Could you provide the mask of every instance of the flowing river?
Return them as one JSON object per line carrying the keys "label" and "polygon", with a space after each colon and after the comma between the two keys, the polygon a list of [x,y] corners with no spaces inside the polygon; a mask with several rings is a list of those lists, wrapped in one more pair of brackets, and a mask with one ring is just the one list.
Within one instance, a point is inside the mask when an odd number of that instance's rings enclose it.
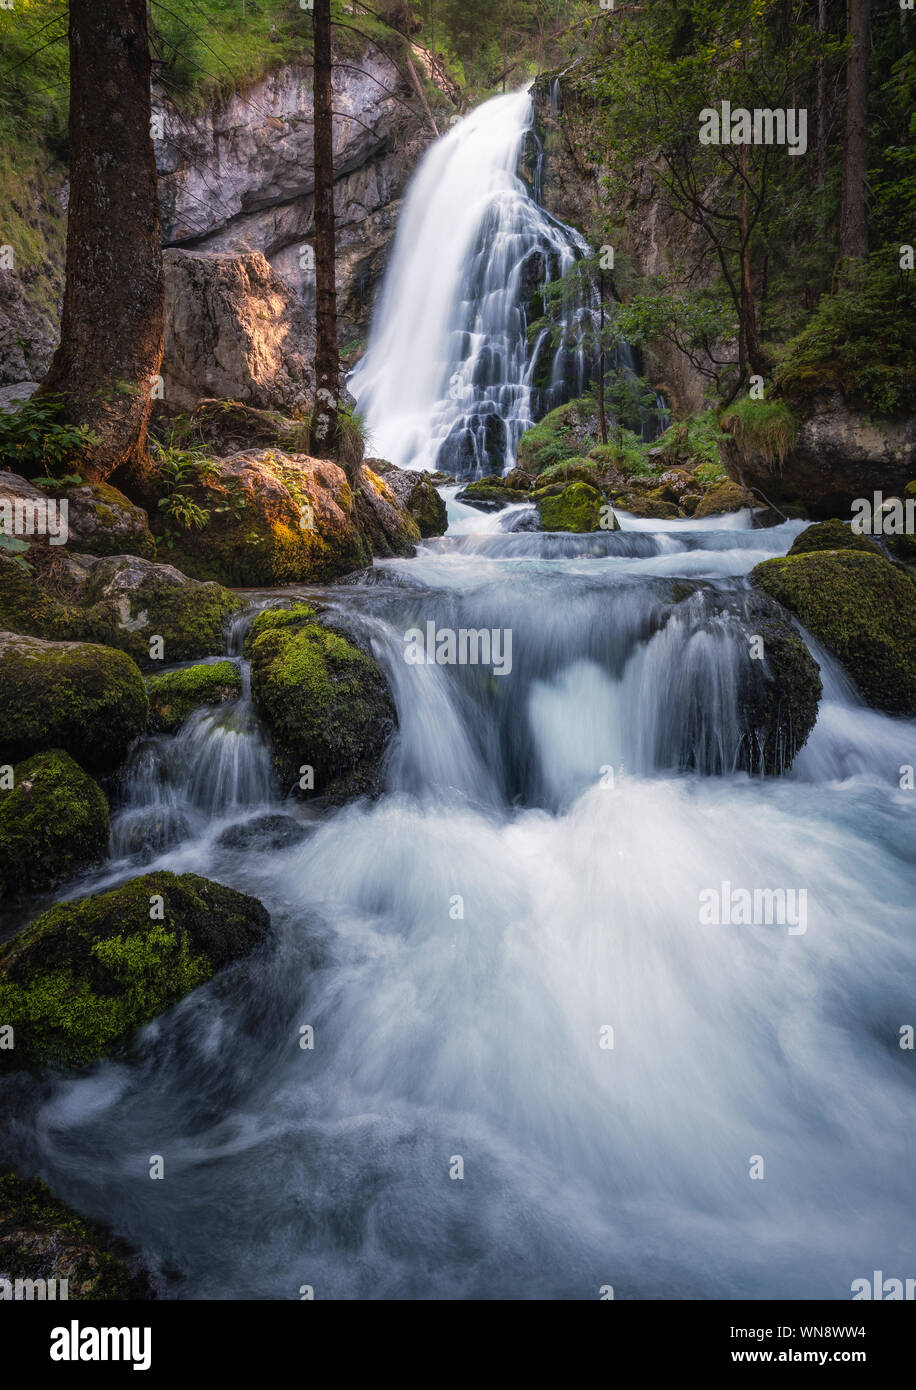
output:
{"label": "flowing river", "polygon": [[[901,766],[916,764],[916,724],[868,711],[828,656],[816,650],[825,687],[817,726],[788,776],[765,778],[736,771],[746,574],[760,560],[786,551],[802,523],[752,530],[748,514],[693,523],[623,522],[620,532],[570,536],[523,531],[524,507],[489,516],[462,505],[449,487],[449,533],[334,587],[251,596],[259,604],[306,595],[375,654],[391,684],[400,726],[387,754],[384,795],[333,809],[283,799],[249,698],[194,715],[177,736],[147,739],[133,755],[114,822],[111,862],[75,890],[93,891],[151,867],[198,872],[260,897],[272,915],[271,944],[209,982],[141,1032],[125,1057],[101,1062],[77,1078],[14,1083],[3,1157],[127,1238],[153,1266],[165,1298],[298,1298],[306,1285],[320,1298],[593,1299],[609,1284],[618,1298],[848,1298],[855,1277],[912,1274],[912,1066],[898,1036],[913,1017],[916,793],[901,789]],[[403,634],[427,623],[511,632],[511,669],[408,663]],[[724,884],[806,893],[804,927],[702,923],[699,896]],[[415,462],[417,424],[395,399],[380,427]],[[439,443],[490,387],[458,403],[436,381]],[[524,419],[520,380],[503,424]],[[242,666],[243,621],[230,634],[229,652]],[[164,1158],[164,1179],[150,1180],[151,1155]]]}

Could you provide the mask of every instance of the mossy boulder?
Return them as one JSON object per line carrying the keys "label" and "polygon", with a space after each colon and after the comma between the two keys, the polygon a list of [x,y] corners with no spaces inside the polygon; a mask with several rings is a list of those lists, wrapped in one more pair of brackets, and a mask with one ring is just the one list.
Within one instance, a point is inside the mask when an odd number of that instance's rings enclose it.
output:
{"label": "mossy boulder", "polygon": [[182,998],[234,959],[247,953],[266,936],[271,921],[260,901],[197,875],[160,872],[140,876],[110,891],[55,906],[0,948],[0,1019],[13,1028],[14,1048],[0,1052],[0,1070],[45,1064],[79,1067],[112,1050],[139,1028]]}
{"label": "mossy boulder", "polygon": [[747,661],[740,696],[741,706],[747,730],[741,751],[740,766],[749,772],[776,775],[789,771],[796,756],[805,743],[816,722],[822,690],[819,668],[801,638],[776,605],[751,601],[747,609],[753,636],[762,638],[762,659]]}
{"label": "mossy boulder", "polygon": [[506,486],[504,479],[499,475],[492,475],[469,483],[456,494],[456,499],[483,511],[498,511],[510,504],[527,501],[527,493],[521,489],[514,489]]}
{"label": "mossy boulder", "polygon": [[46,551],[35,559],[32,573],[0,557],[0,624],[6,629],[52,640],[93,641],[125,651],[141,665],[150,665],[150,638],[160,636],[164,642],[163,660],[173,662],[220,654],[225,650],[225,630],[229,617],[243,606],[240,599],[218,584],[192,581],[173,566],[154,563],[133,555],[99,557],[89,554]]}
{"label": "mossy boulder", "polygon": [[564,459],[585,455],[597,444],[599,431],[596,401],[589,398],[577,398],[553,410],[521,437],[517,451],[517,464],[530,474],[539,474],[546,468]]}
{"label": "mossy boulder", "polygon": [[276,764],[285,782],[298,786],[303,765],[314,769],[314,794],[336,798],[378,790],[378,765],[396,723],[395,709],[385,679],[374,660],[340,633],[319,624],[300,611],[292,618],[290,610],[282,610],[278,625],[272,626],[267,613],[258,616],[258,630],[250,644],[252,691],[258,708],[272,736]]}
{"label": "mossy boulder", "polygon": [[175,733],[192,712],[201,707],[218,705],[238,698],[242,689],[241,675],[237,665],[229,660],[214,663],[197,665],[147,678],[146,684],[150,702],[150,729],[154,732]]}
{"label": "mossy boulder", "polygon": [[156,559],[156,544],[150,528],[147,513],[108,483],[95,483],[69,487],[63,494],[68,504],[69,548],[99,556],[130,555],[152,560]]}
{"label": "mossy boulder", "polygon": [[383,557],[412,556],[421,537],[419,524],[389,485],[388,478],[379,475],[363,463],[359,470],[358,484],[353,495],[353,514],[370,555]]}
{"label": "mossy boulder", "polygon": [[53,642],[0,631],[0,763],[16,763],[48,747],[64,749],[87,771],[110,771],[122,761],[132,740],[144,730],[148,715],[148,699],[143,680],[134,661],[126,653],[93,643]]}
{"label": "mossy boulder", "polygon": [[859,550],[881,555],[880,549],[875,543],[864,536],[855,533],[848,524],[838,519],[830,519],[810,526],[796,537],[789,550],[788,555],[802,554],[817,551],[830,551],[844,549]]}
{"label": "mossy boulder", "polygon": [[896,714],[916,715],[916,582],[907,571],[876,554],[847,549],[804,553],[765,561],[751,572],[751,582],[796,614],[803,625],[839,659],[866,700],[875,707]]}
{"label": "mossy boulder", "polygon": [[588,483],[577,481],[567,486],[556,496],[534,494],[538,511],[540,530],[584,533],[598,530],[601,520],[603,500],[601,493]]}
{"label": "mossy boulder", "polygon": [[276,629],[289,628],[299,628],[316,617],[316,608],[301,602],[294,602],[287,605],[270,607],[262,610],[253,618],[246,634],[244,646],[245,655],[250,658],[252,645],[262,633]]}
{"label": "mossy boulder", "polygon": [[631,490],[615,494],[614,501],[622,510],[642,519],[669,520],[678,518],[680,514],[677,505],[668,501],[653,497],[646,492]]}
{"label": "mossy boulder", "polygon": [[6,789],[0,781],[0,897],[25,893],[49,887],[102,859],[107,851],[109,836],[109,804],[100,787],[62,750],[55,749],[35,755],[12,768],[12,786]]}
{"label": "mossy boulder", "polygon": [[380,477],[417,524],[421,538],[428,538],[444,534],[447,528],[447,507],[429,474],[425,472],[399,469],[383,460],[367,459],[363,465]]}
{"label": "mossy boulder", "polygon": [[17,1281],[46,1281],[52,1281],[56,1299],[63,1301],[60,1281],[65,1280],[67,1301],[149,1300],[155,1297],[154,1289],[137,1256],[103,1226],[87,1220],[53,1195],[42,1181],[7,1173],[0,1175],[0,1287],[4,1288],[3,1297],[16,1298]]}
{"label": "mossy boulder", "polygon": [[[169,557],[185,575],[237,587],[273,586],[294,582],[321,583],[371,563],[372,546],[360,527],[354,494],[343,469],[333,462],[273,449],[247,449],[228,458],[212,460],[212,469],[202,474],[190,495],[208,515],[207,525],[196,531],[172,533]],[[162,534],[170,527],[163,512],[153,518],[153,529]]]}
{"label": "mossy boulder", "polygon": [[744,488],[730,479],[724,479],[713,484],[703,496],[693,514],[695,520],[715,515],[738,511],[753,506],[753,500]]}

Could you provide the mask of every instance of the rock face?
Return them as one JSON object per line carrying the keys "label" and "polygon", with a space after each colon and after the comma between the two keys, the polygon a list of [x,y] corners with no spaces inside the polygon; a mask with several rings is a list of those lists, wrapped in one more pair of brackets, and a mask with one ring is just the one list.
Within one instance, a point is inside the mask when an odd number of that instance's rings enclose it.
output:
{"label": "rock face", "polygon": [[[19,386],[23,396],[30,394],[24,387],[44,377],[59,336],[59,326],[54,315],[47,309],[41,310],[31,303],[24,290],[21,276],[15,272],[4,271],[0,276],[0,386]],[[57,283],[62,284],[63,256],[60,266],[55,267]]]}
{"label": "rock face", "polygon": [[762,451],[739,450],[732,444],[723,449],[725,465],[732,477],[746,486],[757,488],[776,502],[801,503],[815,519],[849,515],[854,498],[870,498],[876,489],[886,496],[900,495],[916,471],[916,417],[872,420],[848,407],[839,390],[828,390],[806,397],[805,414],[782,461]]}
{"label": "rock face", "polygon": [[109,815],[107,799],[96,783],[64,751],[54,749],[37,754],[13,768],[13,787],[8,790],[0,789],[0,898],[42,889],[71,876],[91,864],[101,861],[108,849]]}
{"label": "rock face", "polygon": [[63,749],[87,770],[109,771],[122,761],[132,740],[144,730],[148,715],[148,699],[140,672],[134,662],[123,652],[85,642],[51,642],[7,632],[0,632],[0,763],[17,763],[48,747]]}
{"label": "rock face", "polygon": [[164,398],[169,408],[181,411],[192,410],[202,398],[218,397],[258,407],[291,411],[305,406],[310,395],[315,344],[314,321],[290,287],[277,275],[260,252],[215,254],[173,249],[164,253],[166,304],[162,375]]}
{"label": "rock face", "polygon": [[37,1296],[18,1281],[43,1281],[47,1297],[63,1301],[60,1281],[66,1280],[66,1299],[79,1301],[146,1300],[156,1297],[148,1276],[129,1249],[102,1227],[87,1220],[53,1196],[39,1179],[28,1180],[13,1174],[1,1174],[0,1179],[0,1286],[4,1281],[11,1286],[10,1298]]}
{"label": "rock face", "polygon": [[916,583],[911,574],[878,555],[850,549],[834,551],[817,551],[764,561],[751,572],[751,581],[798,616],[803,625],[841,661],[866,700],[875,707],[895,714],[916,715]]}
{"label": "rock face", "polygon": [[196,875],[161,872],[140,876],[111,891],[56,905],[0,948],[0,1015],[14,1027],[14,1049],[0,1054],[0,1066],[7,1070],[35,1064],[82,1065],[107,1052],[233,960],[251,951],[267,934],[271,918],[258,900]]}
{"label": "rock face", "polygon": [[254,621],[249,640],[253,696],[272,736],[277,766],[286,784],[299,786],[302,766],[313,769],[313,786],[302,790],[334,799],[377,790],[379,763],[397,719],[386,681],[374,660],[342,635],[315,622],[312,609],[300,604],[290,609],[268,610]]}
{"label": "rock face", "polygon": [[[164,118],[164,140],[155,141],[165,246],[179,243],[210,252],[260,252],[302,300],[310,321],[314,310],[314,174],[311,69],[287,66],[196,116],[177,115],[161,94],[154,102]],[[339,333],[343,346],[364,334],[406,181],[431,136],[412,90],[393,59],[370,45],[359,56],[335,64],[332,87]]]}

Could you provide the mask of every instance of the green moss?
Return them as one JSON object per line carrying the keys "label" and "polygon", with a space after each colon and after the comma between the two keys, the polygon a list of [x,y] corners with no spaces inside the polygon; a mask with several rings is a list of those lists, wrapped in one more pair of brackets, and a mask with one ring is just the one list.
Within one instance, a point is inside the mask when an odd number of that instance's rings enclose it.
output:
{"label": "green moss", "polygon": [[315,616],[315,610],[306,604],[296,602],[287,607],[275,607],[262,610],[253,620],[246,635],[245,644],[246,655],[250,654],[251,645],[263,632],[286,627],[300,627]]}
{"label": "green moss", "polygon": [[87,1220],[53,1196],[43,1182],[7,1173],[0,1175],[0,1276],[13,1282],[17,1279],[67,1280],[67,1294],[69,1301],[136,1300],[155,1296],[147,1276],[134,1267],[127,1251],[104,1227]]}
{"label": "green moss", "polygon": [[496,510],[512,503],[527,501],[526,491],[507,487],[501,477],[495,475],[473,481],[468,484],[456,495],[457,500],[489,510]]}
{"label": "green moss", "polygon": [[[200,984],[230,960],[250,949],[265,934],[270,921],[263,907],[254,899],[192,874],[151,873],[108,892],[55,906],[0,949],[0,1019],[14,1028],[15,1049],[0,1053],[0,1068],[52,1062],[79,1066],[106,1052]],[[162,920],[150,916],[159,897],[162,901]]]}
{"label": "green moss", "polygon": [[146,683],[150,701],[150,729],[173,734],[193,711],[205,705],[216,705],[239,697],[241,693],[241,677],[238,666],[230,660],[214,663],[194,666],[148,678]]}
{"label": "green moss", "polygon": [[603,500],[597,489],[584,482],[578,481],[570,484],[560,493],[554,496],[535,494],[541,530],[583,533],[598,530]]}
{"label": "green moss", "polygon": [[908,573],[878,555],[849,549],[838,551],[818,551],[765,561],[752,571],[751,579],[764,591],[795,613],[806,628],[842,662],[867,702],[891,713],[916,715],[916,583]]}
{"label": "green moss", "polygon": [[743,397],[726,410],[720,418],[720,425],[733,439],[740,458],[747,459],[760,454],[770,465],[781,466],[795,437],[797,422],[792,409],[782,400],[759,400]]}
{"label": "green moss", "polygon": [[660,450],[667,467],[676,462],[682,462],[695,471],[698,481],[705,486],[725,476],[720,459],[720,445],[729,438],[721,429],[714,409],[685,416],[682,420],[672,422],[664,432],[651,446],[653,450]]}
{"label": "green moss", "polygon": [[338,633],[301,617],[298,625],[264,626],[251,645],[252,691],[272,735],[277,765],[285,781],[298,783],[300,766],[313,767],[316,794],[343,795],[375,788],[378,763],[396,721],[388,687],[375,661]]}
{"label": "green moss", "polygon": [[225,651],[225,630],[229,618],[243,606],[240,598],[218,584],[195,585],[170,582],[160,569],[151,566],[142,583],[113,597],[104,592],[117,571],[116,559],[102,559],[92,573],[81,612],[83,630],[87,636],[128,652],[141,666],[150,666],[149,641],[155,635],[163,637],[165,660],[173,662],[220,654]]}
{"label": "green moss", "polygon": [[123,760],[131,741],[145,729],[148,713],[148,700],[142,677],[134,662],[125,653],[91,643],[45,643],[29,637],[11,637],[2,641],[2,678],[0,682],[0,762],[17,762],[49,746],[63,749],[88,770],[110,770]]}
{"label": "green moss", "polygon": [[694,513],[697,519],[719,514],[738,511],[752,505],[752,500],[748,495],[746,490],[730,479],[725,479],[712,485],[703,496]]}
{"label": "green moss", "polygon": [[838,519],[830,519],[810,526],[796,537],[788,553],[793,555],[825,550],[854,549],[881,555],[880,547],[864,536],[856,534],[849,525]]}
{"label": "green moss", "polygon": [[565,482],[582,481],[597,487],[600,483],[604,460],[598,458],[599,450],[594,450],[589,458],[574,456],[547,467],[540,474],[537,480],[539,488],[555,482]]}
{"label": "green moss", "polygon": [[582,455],[597,444],[597,420],[594,413],[594,403],[586,397],[570,402],[551,411],[537,424],[525,433],[519,442],[517,453],[518,465],[529,473],[538,474],[548,467],[565,459]]}
{"label": "green moss", "polygon": [[819,668],[801,638],[786,621],[782,621],[774,604],[766,605],[772,612],[755,613],[752,603],[753,633],[763,639],[764,660],[747,662],[741,699],[748,730],[742,751],[741,766],[752,774],[762,771],[768,775],[778,775],[790,770],[795,757],[805,743],[816,722],[822,689]]}
{"label": "green moss", "polygon": [[38,754],[14,767],[12,789],[0,791],[0,897],[49,887],[105,856],[109,837],[109,812],[106,797],[94,781],[61,749]]}

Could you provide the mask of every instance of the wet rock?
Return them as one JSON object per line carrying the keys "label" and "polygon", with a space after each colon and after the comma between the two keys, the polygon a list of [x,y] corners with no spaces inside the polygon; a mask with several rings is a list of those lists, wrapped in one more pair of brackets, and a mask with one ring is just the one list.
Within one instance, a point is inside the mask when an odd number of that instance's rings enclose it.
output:
{"label": "wet rock", "polygon": [[47,641],[10,632],[0,632],[0,762],[16,763],[49,747],[62,749],[88,771],[108,771],[122,761],[131,742],[144,730],[148,715],[148,700],[142,677],[134,661],[124,652],[92,643]]}
{"label": "wet rock", "polygon": [[447,507],[428,473],[400,469],[381,461],[370,459],[365,461],[365,466],[383,478],[385,484],[416,522],[422,538],[443,535],[447,528]]}
{"label": "wet rock", "polygon": [[63,750],[55,749],[37,754],[13,767],[11,788],[0,787],[0,897],[19,895],[48,888],[105,858],[109,840],[109,814],[107,798],[93,779]]}
{"label": "wet rock", "polygon": [[265,814],[228,827],[219,835],[216,844],[222,848],[249,851],[253,850],[266,851],[280,850],[301,842],[314,832],[315,827],[307,825],[291,816],[280,814]]}
{"label": "wet rock", "polygon": [[[582,533],[598,530],[602,514],[603,497],[597,489],[582,481],[577,481],[566,485],[558,495],[532,494],[539,514],[540,530]],[[614,525],[609,529],[615,529],[618,523],[610,512]]]}
{"label": "wet rock", "polygon": [[0,1052],[0,1070],[39,1065],[81,1066],[123,1044],[133,1032],[182,998],[230,962],[251,951],[267,934],[271,919],[259,900],[196,875],[156,872],[137,877],[113,890],[54,906],[0,948],[0,1017],[14,1029],[14,1048]]}
{"label": "wet rock", "polygon": [[8,1173],[0,1174],[0,1284],[4,1297],[27,1299],[40,1298],[73,1301],[149,1300],[155,1297],[154,1287],[138,1256],[104,1227],[86,1219],[51,1194],[43,1182]]}
{"label": "wet rock", "polygon": [[696,519],[738,511],[754,505],[754,500],[743,487],[729,479],[725,479],[712,485],[702,497],[693,514]]}
{"label": "wet rock", "polygon": [[242,686],[239,667],[231,660],[189,667],[148,678],[146,683],[150,701],[150,729],[154,732],[175,733],[195,709],[207,706],[213,706],[239,698]]}

